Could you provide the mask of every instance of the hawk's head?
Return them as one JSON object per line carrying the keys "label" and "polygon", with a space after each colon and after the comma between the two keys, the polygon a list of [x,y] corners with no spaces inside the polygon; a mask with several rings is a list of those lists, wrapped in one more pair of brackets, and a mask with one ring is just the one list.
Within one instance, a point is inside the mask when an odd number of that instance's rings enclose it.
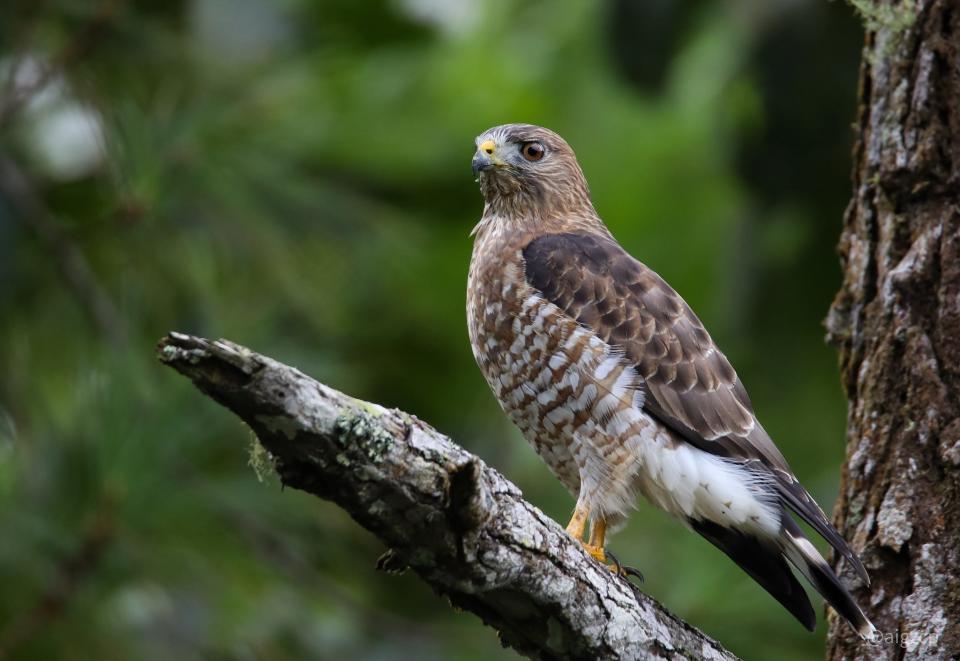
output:
{"label": "hawk's head", "polygon": [[476,138],[476,151],[472,162],[473,170],[485,199],[488,211],[503,216],[543,217],[587,211],[593,211],[585,178],[573,151],[561,137],[549,129],[527,124],[506,124],[489,129]]}

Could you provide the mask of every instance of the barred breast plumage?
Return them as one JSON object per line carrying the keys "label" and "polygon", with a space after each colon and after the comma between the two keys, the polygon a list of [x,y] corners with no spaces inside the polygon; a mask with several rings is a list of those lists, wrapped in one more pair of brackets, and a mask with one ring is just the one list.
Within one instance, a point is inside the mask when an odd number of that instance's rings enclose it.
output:
{"label": "barred breast plumage", "polygon": [[[530,287],[524,279],[521,247],[530,237],[493,231],[478,236],[469,276],[468,319],[473,352],[486,380],[506,413],[574,497],[581,493],[581,478],[594,482],[583,489],[597,496],[595,506],[612,516],[624,513],[634,500],[631,481],[638,465],[637,436],[655,433],[648,419],[626,413],[638,410],[636,398],[643,396],[635,375],[619,358],[610,346],[569,318]],[[604,489],[600,480],[611,486]]]}

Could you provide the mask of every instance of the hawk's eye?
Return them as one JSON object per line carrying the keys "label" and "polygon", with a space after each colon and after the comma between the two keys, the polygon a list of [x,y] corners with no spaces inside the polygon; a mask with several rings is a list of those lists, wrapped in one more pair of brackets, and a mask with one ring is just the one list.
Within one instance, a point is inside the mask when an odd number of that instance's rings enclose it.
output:
{"label": "hawk's eye", "polygon": [[529,161],[538,161],[544,156],[545,150],[544,146],[538,142],[525,142],[521,148],[521,152],[525,159]]}

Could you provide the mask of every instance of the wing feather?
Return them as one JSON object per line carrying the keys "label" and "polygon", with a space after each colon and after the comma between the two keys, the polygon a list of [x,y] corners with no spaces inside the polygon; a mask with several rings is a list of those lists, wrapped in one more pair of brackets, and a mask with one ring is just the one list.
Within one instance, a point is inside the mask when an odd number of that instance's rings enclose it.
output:
{"label": "wing feather", "polygon": [[619,348],[645,381],[644,409],[699,449],[766,470],[775,476],[781,500],[825,537],[852,565],[865,580],[867,572],[806,491],[798,483],[782,454],[757,420],[747,393],[734,369],[690,307],[659,275],[628,254],[612,237],[585,233],[546,234],[533,240],[523,249],[526,281],[560,309],[608,343]]}
{"label": "wing feather", "polygon": [[605,341],[621,348],[643,377],[651,396],[648,400],[650,411],[693,442],[700,444],[729,436],[743,439],[738,445],[716,444],[703,448],[718,454],[733,453],[733,458],[749,459],[758,457],[772,467],[787,469],[787,463],[766,435],[747,436],[757,426],[750,401],[733,367],[716,346],[691,308],[661,277],[625,252],[613,239],[591,234],[555,234],[538,237],[526,246],[524,253],[527,281],[545,297]]}

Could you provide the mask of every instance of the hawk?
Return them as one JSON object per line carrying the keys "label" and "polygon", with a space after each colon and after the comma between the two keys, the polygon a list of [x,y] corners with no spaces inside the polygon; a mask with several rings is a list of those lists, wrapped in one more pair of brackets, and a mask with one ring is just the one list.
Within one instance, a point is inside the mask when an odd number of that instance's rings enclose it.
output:
{"label": "hawk", "polygon": [[478,137],[472,165],[486,204],[476,228],[467,289],[468,328],[474,357],[501,407],[577,501],[567,531],[596,559],[606,564],[605,539],[607,529],[623,522],[641,494],[724,552],[811,631],[817,620],[807,595],[787,564],[791,563],[862,637],[876,631],[824,558],[802,532],[794,516],[801,518],[828,541],[866,583],[869,579],[862,564],[795,476],[756,416],[742,381],[691,308],[660,276],[627,253],[614,238],[593,207],[585,178],[570,146],[556,133],[534,125],[512,124],[491,128]]}

